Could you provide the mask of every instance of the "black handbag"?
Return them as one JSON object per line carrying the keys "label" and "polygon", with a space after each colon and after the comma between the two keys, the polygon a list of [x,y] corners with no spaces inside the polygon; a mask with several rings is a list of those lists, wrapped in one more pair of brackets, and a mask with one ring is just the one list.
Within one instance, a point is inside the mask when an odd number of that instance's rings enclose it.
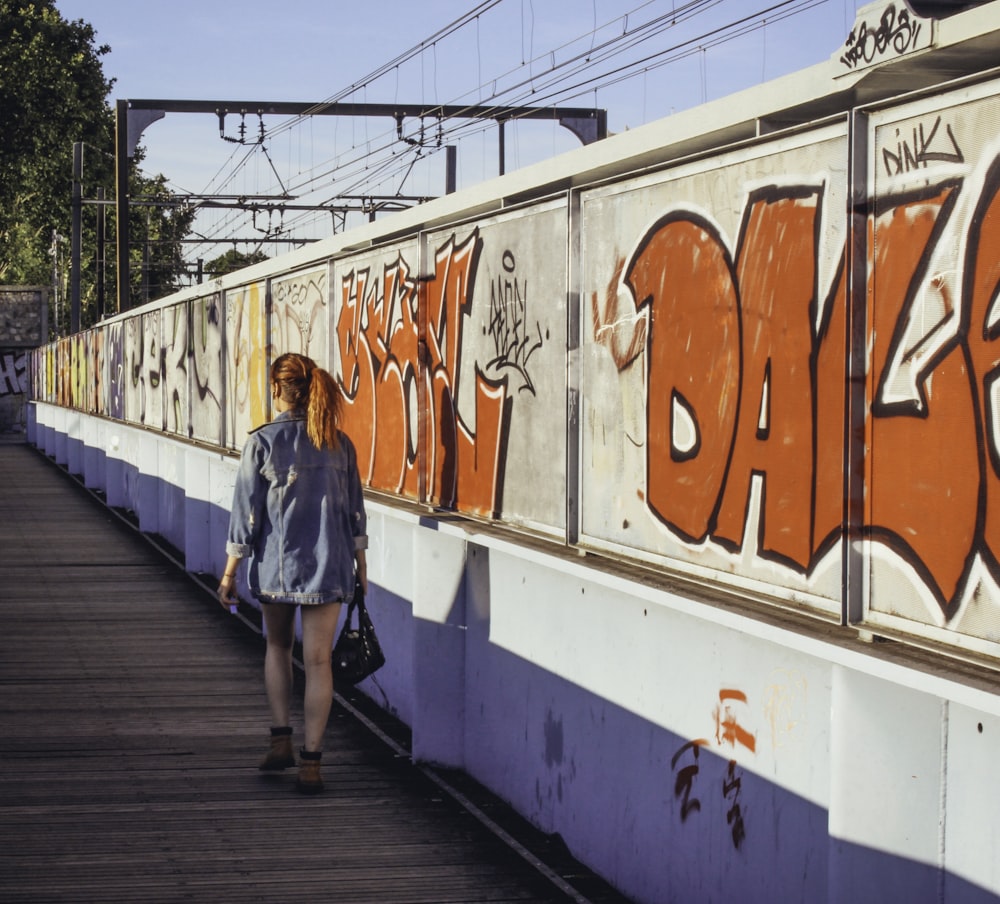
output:
{"label": "black handbag", "polygon": [[[332,666],[334,679],[354,685],[372,674],[384,665],[385,657],[376,635],[374,627],[365,605],[363,589],[359,582],[356,586],[343,627],[332,652]],[[353,616],[357,611],[358,627],[352,627]]]}

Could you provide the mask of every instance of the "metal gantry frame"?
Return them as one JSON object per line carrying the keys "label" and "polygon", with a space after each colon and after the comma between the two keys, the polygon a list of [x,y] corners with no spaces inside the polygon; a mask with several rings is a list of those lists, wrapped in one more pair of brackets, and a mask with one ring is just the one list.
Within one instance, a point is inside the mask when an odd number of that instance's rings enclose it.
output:
{"label": "metal gantry frame", "polygon": [[[128,160],[132,157],[144,129],[170,112],[207,113],[218,116],[221,136],[225,138],[225,117],[231,114],[243,117],[250,115],[385,117],[394,119],[402,141],[402,123],[406,118],[443,120],[460,118],[493,119],[499,127],[499,175],[505,172],[504,124],[511,119],[553,120],[575,134],[584,145],[607,137],[607,110],[582,107],[531,107],[496,105],[383,104],[379,103],[230,101],[202,100],[126,99],[116,102],[116,147],[117,291],[118,311],[130,309],[129,212],[131,204],[128,182]],[[453,147],[448,146],[446,191],[454,191],[456,155]],[[78,323],[79,315],[79,265],[77,260],[72,302]],[[74,194],[74,210],[78,209],[81,202]]]}

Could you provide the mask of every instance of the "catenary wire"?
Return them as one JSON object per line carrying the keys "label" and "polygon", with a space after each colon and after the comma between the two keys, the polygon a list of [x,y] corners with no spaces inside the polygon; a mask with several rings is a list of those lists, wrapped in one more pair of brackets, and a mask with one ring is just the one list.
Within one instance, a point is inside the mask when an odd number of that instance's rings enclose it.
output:
{"label": "catenary wire", "polygon": [[[487,101],[498,107],[518,106],[529,99],[532,105],[562,102],[593,93],[670,64],[826,2],[822,0],[790,0],[770,6],[686,40],[609,69],[599,69],[682,22],[718,5],[723,0],[695,0],[673,8],[671,12],[629,27],[628,20],[651,3],[645,3],[578,38],[530,58],[528,62],[484,82],[459,97],[459,101],[493,85]],[[395,132],[389,129],[350,149],[316,165],[306,173],[289,178],[285,191],[305,198],[323,193],[322,187],[336,181],[339,190],[318,203],[330,206],[341,194],[376,194],[375,188],[399,178],[397,193],[401,193],[405,175],[413,171],[417,159],[430,159],[439,149],[400,147]],[[367,87],[374,80],[395,69],[398,83],[399,65],[430,48],[437,54],[436,42],[473,22],[479,32],[481,14],[500,4],[501,0],[479,4],[474,10],[322,103],[334,103]],[[441,127],[439,143],[463,141],[494,127],[492,122],[455,120]],[[206,232],[212,242],[223,240],[246,214],[232,211]],[[284,232],[305,228],[330,215],[326,210],[319,213],[301,212],[282,221]],[[230,186],[258,151],[257,146],[249,146],[220,184]],[[268,139],[312,118],[308,113],[292,118],[267,131]],[[555,55],[588,38],[588,49],[556,62]],[[618,21],[624,24],[620,35],[598,41],[598,35]],[[532,74],[531,68],[546,57],[553,61],[546,71]],[[506,86],[501,85],[526,70],[529,74]]]}

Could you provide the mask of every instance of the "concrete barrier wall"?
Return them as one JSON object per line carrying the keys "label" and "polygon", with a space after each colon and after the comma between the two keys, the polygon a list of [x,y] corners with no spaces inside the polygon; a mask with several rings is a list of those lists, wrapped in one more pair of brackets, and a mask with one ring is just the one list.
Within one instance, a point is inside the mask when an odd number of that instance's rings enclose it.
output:
{"label": "concrete barrier wall", "polygon": [[[666,149],[659,164],[597,180],[588,169],[577,188],[556,193],[536,184],[536,195],[482,215],[447,198],[438,217],[373,241],[318,246],[178,295],[41,348],[31,356],[34,398],[223,450],[239,451],[248,430],[268,417],[268,362],[283,350],[301,350],[335,373],[346,401],[346,427],[358,450],[362,481],[373,491],[647,567],[777,606],[994,661],[1000,652],[1000,518],[996,501],[1000,467],[1000,393],[996,392],[993,313],[1000,245],[1000,80],[985,78],[922,97],[847,111],[842,116],[680,162]],[[153,453],[145,432],[117,451],[127,476]],[[138,475],[112,497],[126,509],[150,489]],[[170,486],[184,483],[184,459],[157,461]],[[151,521],[141,528],[171,537]],[[852,209],[851,192],[867,199]]]}
{"label": "concrete barrier wall", "polygon": [[[1000,865],[993,786],[1000,711],[996,682],[962,672],[807,621],[772,618],[645,573],[540,543],[526,543],[471,521],[433,518],[418,509],[370,498],[370,603],[389,662],[365,691],[412,727],[415,759],[463,769],[507,800],[545,831],[560,834],[574,854],[638,901],[943,901],[1000,901]],[[145,430],[42,403],[32,404],[31,440],[61,464],[91,462],[81,478],[185,551],[192,570],[219,572],[236,458]]]}
{"label": "concrete barrier wall", "polygon": [[[300,350],[331,368],[347,400],[347,424],[369,492],[371,604],[390,659],[370,693],[412,727],[415,758],[466,769],[637,901],[994,901],[1000,899],[1000,849],[992,768],[1000,724],[1000,573],[995,505],[1000,443],[994,320],[1000,273],[1000,81],[984,67],[1000,53],[1000,3],[921,26],[919,42],[890,42],[877,61],[844,52],[816,71],[611,139],[117,317],[33,354],[29,429],[36,445],[182,553],[190,571],[219,572],[237,455],[247,430],[267,417],[266,370],[274,353]],[[885,25],[890,3],[866,14]]]}

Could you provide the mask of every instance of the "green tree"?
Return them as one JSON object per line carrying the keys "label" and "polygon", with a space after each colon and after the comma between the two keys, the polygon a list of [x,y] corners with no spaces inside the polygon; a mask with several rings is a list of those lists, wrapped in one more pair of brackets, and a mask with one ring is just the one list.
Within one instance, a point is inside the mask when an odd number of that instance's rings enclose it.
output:
{"label": "green tree", "polygon": [[234,248],[227,251],[222,255],[207,262],[205,266],[205,275],[209,277],[218,277],[245,267],[268,260],[268,256],[259,250],[247,253],[241,252]]}
{"label": "green tree", "polygon": [[0,281],[44,284],[51,280],[52,265],[49,253],[54,229],[69,236],[73,142],[81,141],[92,147],[109,149],[113,146],[114,122],[104,99],[112,87],[104,77],[100,59],[110,48],[94,44],[94,30],[83,22],[66,23],[49,0],[0,0],[0,123],[4,129],[0,147]]}
{"label": "green tree", "polygon": [[[114,83],[105,78],[101,61],[111,48],[97,44],[94,28],[82,20],[66,21],[55,8],[55,0],[0,0],[0,283],[53,285],[52,299],[68,298],[74,142],[82,143],[84,153],[82,191],[85,202],[95,201],[100,188],[107,202],[114,200],[114,112],[107,99]],[[183,270],[179,240],[189,231],[194,211],[166,206],[151,208],[147,217],[133,211],[130,252],[133,303],[173,291]],[[81,237],[81,319],[84,327],[96,320],[98,287],[103,276],[107,309],[116,309],[114,215],[105,216],[105,268],[97,259],[98,206],[84,202]],[[146,179],[138,168],[143,157],[141,147],[130,162],[130,187],[133,197],[165,194],[165,178]],[[61,317],[63,327],[68,325],[68,315]]]}

